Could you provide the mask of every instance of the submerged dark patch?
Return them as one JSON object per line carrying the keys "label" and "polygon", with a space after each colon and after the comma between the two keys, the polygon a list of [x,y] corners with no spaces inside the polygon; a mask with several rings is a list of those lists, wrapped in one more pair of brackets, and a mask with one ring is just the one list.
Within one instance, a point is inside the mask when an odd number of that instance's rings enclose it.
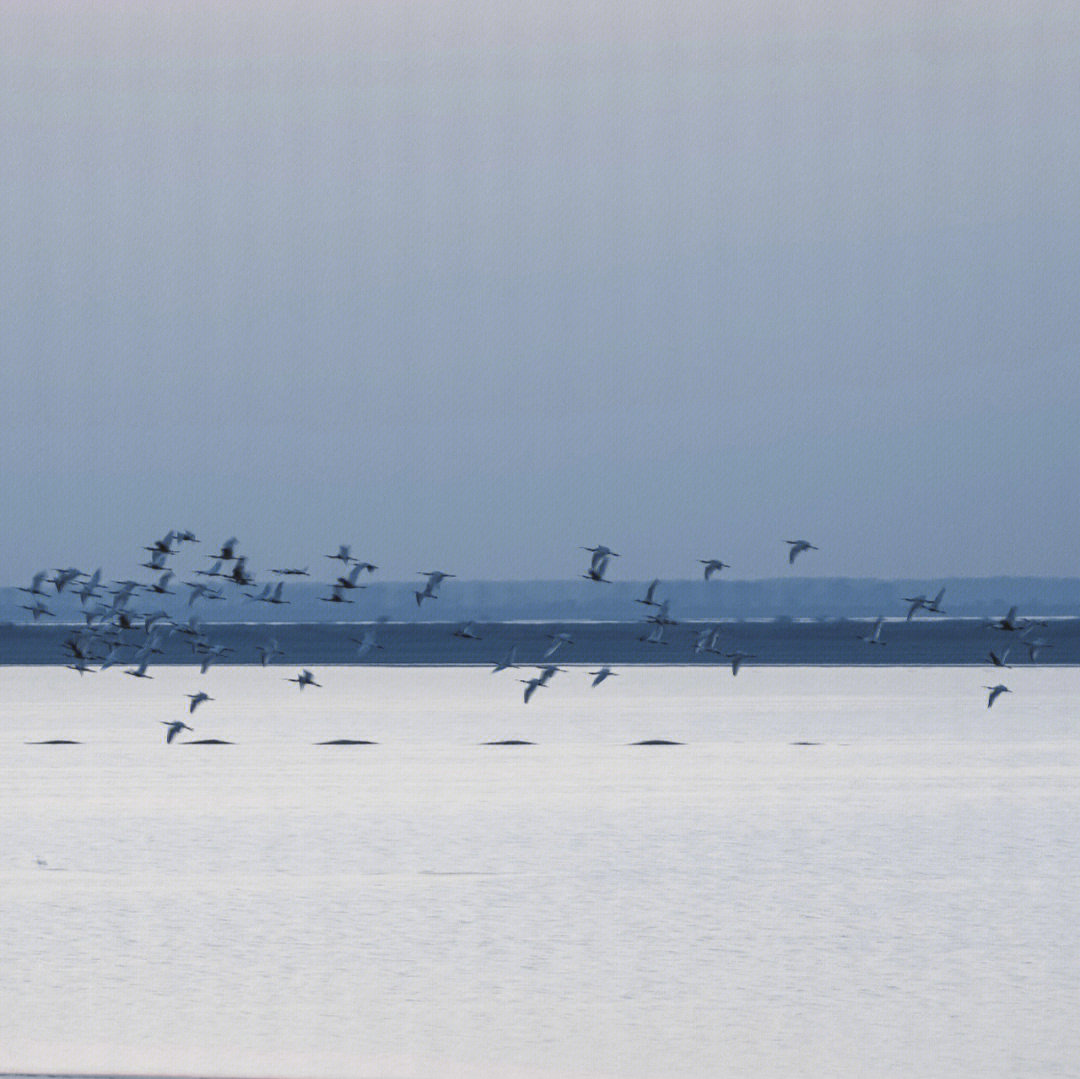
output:
{"label": "submerged dark patch", "polygon": [[485,745],[532,745],[536,744],[528,740],[514,739],[506,739],[502,740],[495,740],[481,743]]}
{"label": "submerged dark patch", "polygon": [[230,745],[235,744],[229,741],[218,739],[201,739],[197,740],[188,740],[179,744],[192,745]]}
{"label": "submerged dark patch", "polygon": [[379,743],[373,741],[356,739],[334,739],[315,743],[315,745],[375,745]]}
{"label": "submerged dark patch", "polygon": [[48,739],[50,740],[33,741],[24,743],[30,745],[65,745],[82,744],[80,741],[67,739]]}
{"label": "submerged dark patch", "polygon": [[647,739],[630,744],[639,746],[658,745],[684,745],[681,742],[663,739]]}

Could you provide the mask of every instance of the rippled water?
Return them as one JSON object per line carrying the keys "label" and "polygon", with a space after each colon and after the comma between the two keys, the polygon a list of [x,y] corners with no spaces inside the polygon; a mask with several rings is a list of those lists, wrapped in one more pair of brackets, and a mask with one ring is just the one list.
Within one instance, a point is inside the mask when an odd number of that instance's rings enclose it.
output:
{"label": "rippled water", "polygon": [[[1080,669],[1004,671],[1012,692],[986,710],[983,671],[968,669],[745,668],[740,672],[675,668],[626,669],[594,691],[580,668],[561,674],[526,707],[513,673],[463,669],[320,668],[321,688],[298,692],[280,668],[158,669],[152,681],[47,668],[0,668],[0,1069],[319,1075],[986,1075],[1075,1075],[1080,1007]],[[234,740],[229,746],[164,745],[162,719],[186,718],[186,694],[202,687],[216,698],[190,717],[196,736]],[[374,739],[376,746],[327,747],[311,743],[335,737]],[[24,745],[42,738],[78,738],[81,746]],[[680,746],[627,746],[646,737],[682,741]],[[532,746],[479,745],[503,737],[533,740]]]}

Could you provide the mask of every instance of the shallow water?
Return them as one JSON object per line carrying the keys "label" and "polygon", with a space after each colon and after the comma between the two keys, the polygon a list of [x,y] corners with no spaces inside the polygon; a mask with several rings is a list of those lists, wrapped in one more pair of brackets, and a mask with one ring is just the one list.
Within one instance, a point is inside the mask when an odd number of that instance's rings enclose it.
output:
{"label": "shallow water", "polygon": [[[152,681],[42,667],[0,669],[0,1069],[304,1075],[1071,1075],[1080,1056],[1080,890],[1075,883],[1080,851],[1080,670],[1033,669],[1004,672],[1011,691],[986,710],[987,672],[969,669],[838,668],[626,669],[594,691],[581,668],[570,668],[524,706],[515,673],[456,668],[318,668],[321,690],[285,684],[293,669],[157,668]],[[161,721],[187,717],[198,737],[231,739],[233,746],[165,745]],[[188,717],[184,695],[200,688],[216,698]],[[374,739],[371,746],[313,746],[331,738]],[[77,738],[83,745],[24,745],[43,738]],[[681,741],[679,746],[628,746],[647,737]],[[533,746],[480,746],[501,738],[531,739]]]}

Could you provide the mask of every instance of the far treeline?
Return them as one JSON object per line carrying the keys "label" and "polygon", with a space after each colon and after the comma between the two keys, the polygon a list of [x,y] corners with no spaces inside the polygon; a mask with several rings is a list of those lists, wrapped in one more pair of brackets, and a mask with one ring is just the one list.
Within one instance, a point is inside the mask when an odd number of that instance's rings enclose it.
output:
{"label": "far treeline", "polygon": [[[774,619],[797,618],[904,618],[910,606],[903,597],[936,594],[943,587],[942,613],[952,617],[999,618],[1014,605],[1026,617],[1080,617],[1080,578],[1007,577],[888,580],[844,578],[783,578],[756,580],[709,580],[660,580],[655,596],[669,601],[670,616],[677,620]],[[283,585],[285,604],[274,606],[252,601],[230,589],[224,601],[197,603],[192,611],[206,622],[361,622],[381,618],[411,622],[475,620],[485,622],[517,620],[594,620],[631,621],[642,619],[649,609],[634,601],[644,596],[651,582],[525,581],[473,581],[458,579],[445,582],[436,601],[419,608],[415,600],[417,582],[373,582],[351,593],[352,602],[329,604],[319,598],[327,594],[327,585],[304,580]],[[12,586],[0,590],[0,621],[31,622],[22,606],[26,597]],[[49,599],[61,621],[82,621],[78,598],[66,594]],[[931,617],[920,611],[915,618]]]}

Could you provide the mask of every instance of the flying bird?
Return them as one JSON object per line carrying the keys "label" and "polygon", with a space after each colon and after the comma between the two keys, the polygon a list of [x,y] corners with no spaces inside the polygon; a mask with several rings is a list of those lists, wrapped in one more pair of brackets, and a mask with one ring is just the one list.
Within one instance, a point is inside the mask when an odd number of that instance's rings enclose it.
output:
{"label": "flying bird", "polygon": [[733,676],[737,675],[738,671],[744,660],[757,657],[753,654],[749,654],[738,650],[727,655],[732,661],[731,667]]}
{"label": "flying bird", "polygon": [[319,597],[320,600],[324,602],[353,604],[353,601],[345,598],[343,589],[340,586],[336,585],[332,587],[332,594],[328,597]]}
{"label": "flying bird", "polygon": [[793,564],[797,555],[807,550],[818,550],[817,547],[804,540],[785,540],[791,547],[789,554],[789,564]]}
{"label": "flying bird", "polygon": [[383,649],[382,645],[376,643],[375,630],[371,628],[367,628],[362,634],[360,639],[350,637],[350,641],[357,644],[356,658],[362,658],[371,652],[376,649]]}
{"label": "flying bird", "polygon": [[453,630],[453,636],[469,640],[478,640],[483,639],[475,632],[475,624],[472,622],[467,622]]}
{"label": "flying bird", "polygon": [[600,670],[587,672],[594,677],[591,686],[595,688],[608,677],[617,676],[616,672],[614,672],[607,666],[603,666]]}
{"label": "flying bird", "polygon": [[416,599],[417,605],[421,607],[423,599],[433,599],[438,598],[437,591],[443,580],[457,575],[440,571],[418,571],[420,575],[428,577],[424,590],[414,592]]}
{"label": "flying bird", "polygon": [[307,669],[302,669],[296,678],[290,678],[285,680],[297,683],[301,691],[306,684],[318,687],[321,685],[316,681],[311,671]]}
{"label": "flying bird", "polygon": [[206,701],[211,701],[214,699],[204,692],[201,691],[197,693],[185,695],[190,699],[189,714],[194,712],[198,705]]}
{"label": "flying bird", "polygon": [[193,728],[180,721],[159,721],[167,727],[166,738],[167,744],[171,744],[181,730],[193,731]]}
{"label": "flying bird", "polygon": [[536,689],[545,686],[546,683],[540,678],[535,678],[527,680],[518,680],[527,686],[524,692],[524,702],[528,703]]}
{"label": "flying bird", "polygon": [[261,666],[266,667],[274,658],[285,655],[279,649],[275,638],[271,638],[264,644],[260,644],[256,646],[256,650],[259,656]]}
{"label": "flying bird", "polygon": [[707,582],[714,573],[722,571],[725,568],[731,568],[730,565],[725,563],[718,559],[712,559],[708,560],[699,560],[699,563],[705,566],[704,573],[704,578]]}
{"label": "flying bird", "polygon": [[515,662],[516,656],[516,646],[511,646],[508,651],[506,656],[502,661],[494,662],[492,673],[497,673],[506,669],[519,669]]}
{"label": "flying bird", "polygon": [[1022,631],[1026,626],[1026,621],[1017,619],[1017,607],[1012,605],[1005,616],[992,623],[992,628],[1009,632]]}
{"label": "flying bird", "polygon": [[987,708],[991,707],[996,699],[1003,693],[1011,691],[1005,685],[1001,684],[991,686],[984,686],[985,689],[989,690],[989,695],[987,704]]}
{"label": "flying bird", "polygon": [[995,651],[990,650],[988,654],[988,659],[995,667],[1008,668],[1009,666],[1006,661],[1010,648],[1006,647],[1003,651],[1000,656]]}
{"label": "flying bird", "polygon": [[946,590],[943,586],[938,592],[933,599],[924,604],[924,608],[929,612],[939,614],[943,614],[948,613],[943,610],[940,605]]}
{"label": "flying bird", "polygon": [[599,561],[616,557],[620,555],[604,545],[599,545],[595,547],[584,547],[580,548],[592,553],[591,563],[594,569]]}
{"label": "flying bird", "polygon": [[661,580],[655,579],[648,585],[644,597],[635,599],[634,602],[645,605],[652,606],[656,606],[659,604],[654,600],[655,592]]}
{"label": "flying bird", "polygon": [[540,684],[546,686],[552,679],[555,673],[561,672],[565,673],[565,669],[554,665],[545,665],[537,667],[540,671],[539,680]]}
{"label": "flying bird", "polygon": [[237,557],[236,551],[238,546],[238,541],[236,537],[230,537],[221,545],[221,549],[217,554],[208,556],[212,559],[216,559],[222,561],[234,561]]}
{"label": "flying bird", "polygon": [[47,577],[47,571],[43,570],[33,575],[31,584],[29,588],[20,586],[18,590],[28,593],[30,595],[45,596],[46,592],[41,586]]}
{"label": "flying bird", "polygon": [[542,658],[547,659],[554,655],[559,649],[565,645],[573,646],[574,642],[570,634],[565,632],[559,632],[559,633],[547,635],[549,640],[554,642],[544,653]]}
{"label": "flying bird", "polygon": [[874,624],[873,630],[868,634],[859,638],[862,641],[870,645],[880,645],[884,646],[888,643],[881,639],[881,632],[884,620],[883,616],[878,618]]}
{"label": "flying bird", "polygon": [[597,561],[595,558],[586,573],[581,575],[586,579],[604,583],[612,583],[609,579],[604,577],[604,574],[610,561],[610,557],[604,557]]}

